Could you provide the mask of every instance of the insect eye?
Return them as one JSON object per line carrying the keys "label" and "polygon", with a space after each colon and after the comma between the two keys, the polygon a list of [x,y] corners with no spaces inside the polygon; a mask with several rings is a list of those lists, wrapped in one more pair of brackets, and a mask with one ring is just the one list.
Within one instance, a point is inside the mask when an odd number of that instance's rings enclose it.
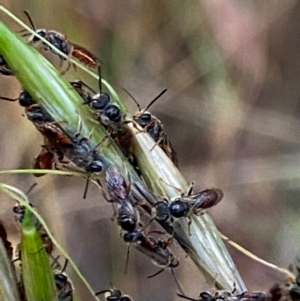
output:
{"label": "insect eye", "polygon": [[107,106],[104,113],[109,119],[110,120],[114,122],[119,122],[121,119],[121,112],[118,106],[114,104],[110,104],[112,105]]}
{"label": "insect eye", "polygon": [[112,295],[108,297],[105,299],[108,301],[119,301],[120,300],[119,296]]}
{"label": "insect eye", "polygon": [[177,218],[183,217],[184,215],[185,217],[189,210],[189,206],[185,203],[179,200],[176,200],[170,204],[170,211],[173,216]]}
{"label": "insect eye", "polygon": [[144,123],[147,123],[151,121],[152,117],[150,113],[142,113],[144,114],[140,115],[139,119]]}
{"label": "insect eye", "polygon": [[19,104],[23,107],[28,107],[34,104],[35,104],[35,102],[32,98],[27,91],[24,91],[20,94],[19,99]]}
{"label": "insect eye", "polygon": [[101,94],[96,94],[92,99],[91,108],[95,110],[99,110],[101,111],[107,106],[110,101],[110,97],[109,94],[105,93],[99,93]]}
{"label": "insect eye", "polygon": [[103,165],[101,161],[100,160],[96,160],[92,162],[87,168],[87,172],[101,172],[103,169]]}
{"label": "insect eye", "polygon": [[[40,41],[40,37],[36,36],[32,36],[30,40],[31,45],[32,44],[36,43]],[[41,30],[38,30],[35,32],[44,38],[46,37],[46,31],[43,29],[39,29]]]}
{"label": "insect eye", "polygon": [[122,229],[126,231],[131,232],[135,230],[136,226],[136,221],[135,219],[131,217],[126,214],[125,214],[118,216],[118,222]]}
{"label": "insect eye", "polygon": [[201,294],[200,292],[200,297],[202,301],[211,301],[213,298],[209,292],[202,292]]}
{"label": "insect eye", "polygon": [[82,83],[78,81],[73,81],[75,82],[70,82],[70,83],[74,89],[79,90],[83,89],[82,88]]}
{"label": "insect eye", "polygon": [[62,289],[62,288],[67,282],[67,277],[64,275],[60,273],[61,274],[55,274],[54,277],[56,286],[58,290]]}
{"label": "insect eye", "polygon": [[123,301],[131,301],[133,300],[129,297],[125,296],[123,297],[122,297],[118,300]]}

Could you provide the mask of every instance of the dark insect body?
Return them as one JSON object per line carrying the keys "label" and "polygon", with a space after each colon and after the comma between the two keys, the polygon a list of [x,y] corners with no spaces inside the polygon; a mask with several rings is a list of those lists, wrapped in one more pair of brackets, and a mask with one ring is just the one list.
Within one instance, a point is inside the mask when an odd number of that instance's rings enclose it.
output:
{"label": "dark insect body", "polygon": [[208,189],[192,194],[191,188],[186,195],[182,195],[179,197],[175,197],[168,201],[167,199],[155,197],[153,194],[147,191],[140,185],[134,185],[148,203],[152,206],[153,218],[150,222],[154,219],[158,220],[160,222],[164,223],[169,221],[173,222],[174,218],[178,218],[187,217],[189,220],[189,226],[190,228],[192,214],[197,215],[201,215],[205,209],[208,209],[218,204],[222,200],[223,196],[222,190],[213,188],[214,189]]}
{"label": "dark insect body", "polygon": [[204,291],[206,292],[201,292],[198,299],[191,298],[181,294],[176,294],[180,297],[188,300],[195,301],[271,301],[271,297],[272,297],[270,293],[258,292],[248,292],[246,291],[241,294],[234,294],[234,292],[231,292],[223,290],[217,290],[213,296],[210,292]]}
{"label": "dark insect body", "polygon": [[[33,215],[32,219],[35,227],[39,234],[43,242],[43,247],[48,255],[51,255],[54,248],[54,246],[49,236],[37,218]],[[13,212],[17,221],[21,224],[22,224],[25,214],[26,207],[20,204],[21,203],[16,203],[16,204],[13,208]],[[28,204],[32,207],[33,207],[32,203]],[[32,186],[33,187],[36,185]]]}
{"label": "dark insect body", "polygon": [[72,295],[73,291],[73,289],[72,285],[67,276],[62,273],[58,273],[54,275],[54,278],[58,296],[58,300],[61,301],[72,301],[73,299]]}
{"label": "dark insect body", "polygon": [[91,88],[82,81],[75,81],[70,83],[81,97],[82,97],[84,105],[88,105],[91,109],[94,115],[96,120],[107,130],[112,138],[120,148],[124,154],[132,163],[135,167],[135,160],[132,153],[132,135],[124,120],[124,115],[121,110],[118,104],[112,101],[111,96],[107,93],[102,91],[101,71],[101,67],[98,66],[99,79],[98,83],[99,87],[99,93],[97,93]]}
{"label": "dark insect body", "polygon": [[125,180],[117,168],[113,167],[108,167],[106,171],[106,180],[107,190],[110,197],[109,201],[114,203],[116,207],[117,215],[117,220],[118,224],[124,231],[131,232],[135,230],[138,224],[139,220],[139,213],[131,201],[129,196],[130,190],[130,186],[126,184]]}
{"label": "dark insect body", "polygon": [[0,99],[11,101],[19,100],[19,104],[25,108],[27,118],[33,123],[44,138],[44,144],[40,153],[35,161],[34,166],[37,167],[51,167],[54,162],[64,164],[69,162],[64,161],[64,156],[75,165],[74,167],[81,169],[90,174],[100,172],[103,170],[103,164],[97,151],[89,146],[86,138],[77,139],[79,135],[77,135],[73,138],[69,138],[61,129],[58,125],[59,123],[54,121],[43,109],[40,105],[35,102],[27,91],[22,91],[20,95],[17,99],[13,99],[5,97],[0,97]]}
{"label": "dark insect body", "polygon": [[133,243],[138,250],[152,259],[153,263],[162,268],[161,270],[150,276],[148,278],[154,277],[162,272],[167,268],[171,268],[172,269],[178,266],[179,262],[177,258],[173,255],[171,251],[168,247],[171,244],[172,238],[166,241],[156,240],[150,236],[146,236],[143,232],[136,230],[129,233],[125,233],[123,236],[123,240],[128,243]]}
{"label": "dark insect body", "polygon": [[[96,68],[99,64],[98,58],[87,49],[68,40],[65,35],[59,32],[52,30],[40,29],[36,29],[30,16],[28,12],[24,11],[29,21],[32,28],[37,34],[41,36],[67,56],[76,58],[80,62],[88,67],[92,68]],[[29,36],[28,40],[30,44],[37,46],[40,42],[45,50],[49,50],[53,53],[58,55],[63,60],[65,60],[65,57],[63,57],[57,53],[55,49],[53,49],[48,45],[40,40],[40,38],[34,35],[28,34],[27,33],[22,36]]]}
{"label": "dark insect body", "polygon": [[[118,170],[114,167],[109,167],[106,171],[106,180],[107,190],[112,202],[116,204],[117,212],[117,220],[118,224],[125,232],[123,235],[123,240],[130,244],[134,244],[137,249],[152,259],[155,264],[163,268],[149,278],[156,276],[167,268],[174,268],[178,266],[179,262],[175,256],[173,255],[168,247],[170,243],[159,240],[156,241],[154,238],[146,236],[141,230],[136,228],[139,224],[139,213],[133,204],[130,198],[130,186],[126,184],[125,180]],[[129,253],[130,247],[127,254],[127,264]]]}
{"label": "dark insect body", "polygon": [[197,193],[191,194],[185,195],[187,196],[182,195],[181,197],[177,197],[170,200],[169,207],[171,213],[173,217],[179,218],[184,216],[188,216],[192,214],[199,215],[203,210],[208,209],[218,204],[223,198],[223,193],[221,189],[206,189]]}
{"label": "dark insect body", "polygon": [[151,101],[145,109],[141,109],[140,105],[137,101],[127,90],[123,88],[126,93],[132,98],[138,107],[139,111],[136,112],[133,116],[133,120],[145,130],[155,142],[155,146],[158,145],[166,154],[170,158],[174,165],[178,167],[178,159],[175,151],[170,141],[168,136],[164,130],[162,122],[156,117],[147,110],[168,90],[165,89],[157,96]]}

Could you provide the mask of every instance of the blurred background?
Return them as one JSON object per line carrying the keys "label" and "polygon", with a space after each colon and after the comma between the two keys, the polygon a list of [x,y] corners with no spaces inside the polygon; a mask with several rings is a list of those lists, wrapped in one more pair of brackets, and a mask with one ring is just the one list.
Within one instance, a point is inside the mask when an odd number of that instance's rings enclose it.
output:
{"label": "blurred background", "polygon": [[[145,107],[164,87],[168,88],[168,93],[156,102],[151,111],[162,121],[177,152],[181,171],[189,181],[196,181],[196,191],[204,188],[217,187],[224,190],[224,200],[210,212],[219,230],[233,240],[262,258],[282,267],[296,264],[299,252],[300,208],[300,151],[300,86],[297,81],[300,74],[300,6],[298,1],[291,0],[271,2],[253,1],[238,1],[222,2],[215,0],[204,1],[150,0],[143,1],[99,0],[48,1],[28,0],[2,0],[2,4],[27,23],[23,10],[28,10],[37,28],[53,29],[65,33],[71,41],[87,48],[103,61],[103,76],[119,93],[133,113],[136,109],[135,103],[122,91],[123,86]],[[111,221],[112,213],[111,206],[100,197],[98,191],[91,186],[86,200],[82,199],[85,180],[71,177],[45,176],[37,179],[30,175],[0,175],[0,181],[16,186],[25,191],[35,182],[39,184],[28,197],[45,218],[58,241],[68,250],[82,272],[96,291],[108,288],[110,281],[137,300],[175,300],[177,289],[169,270],[151,280],[147,276],[158,270],[144,255],[132,248],[128,274],[124,274],[127,247],[123,244],[117,225]],[[30,168],[42,144],[42,137],[26,119],[18,104],[1,101],[0,156],[0,169]],[[249,290],[266,290],[284,277],[247,257],[229,246],[229,250]],[[211,289],[191,261],[179,249],[176,253],[180,258],[180,266],[174,271],[187,294],[195,298],[200,291]],[[9,230],[9,240],[17,242],[18,229],[14,223],[12,211],[13,201],[2,195],[0,218]],[[18,97],[21,88],[15,79],[2,76],[0,80],[0,96]],[[23,29],[2,13],[0,18],[17,31]],[[81,79],[97,88],[96,82],[80,73]],[[93,300],[83,289],[81,293],[85,300]],[[79,75],[71,72],[67,76],[75,80]]]}

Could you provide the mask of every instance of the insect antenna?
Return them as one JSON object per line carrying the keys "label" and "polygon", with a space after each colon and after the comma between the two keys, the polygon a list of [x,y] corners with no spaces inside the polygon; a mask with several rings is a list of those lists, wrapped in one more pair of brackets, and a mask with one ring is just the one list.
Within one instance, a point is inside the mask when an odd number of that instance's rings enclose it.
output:
{"label": "insect antenna", "polygon": [[28,12],[29,11],[24,10],[26,11],[23,11],[26,16],[27,17],[30,24],[33,30],[36,31],[36,28],[30,15]]}
{"label": "insect antenna", "polygon": [[176,294],[181,298],[182,298],[193,301],[199,301],[199,299],[195,299],[188,297],[183,294]]}
{"label": "insect antenna", "polygon": [[19,100],[17,99],[19,98],[12,99],[14,98],[0,97],[0,99],[2,99],[7,101],[11,101],[11,102]]}
{"label": "insect antenna", "polygon": [[128,270],[129,262],[129,257],[132,243],[129,243],[129,245],[127,251],[126,260],[124,273],[127,274]]}
{"label": "insect antenna", "polygon": [[165,269],[166,268],[163,268],[161,269],[155,273],[149,276],[146,277],[150,279],[151,278],[153,278],[158,275],[162,273]]}
{"label": "insect antenna", "polygon": [[68,259],[66,259],[63,267],[60,273],[62,273],[66,270],[68,263]]}
{"label": "insect antenna", "polygon": [[107,293],[108,292],[112,293],[111,292],[111,290],[103,290],[98,292],[97,293],[96,291],[95,296]]}
{"label": "insect antenna", "polygon": [[99,93],[102,93],[102,72],[100,64],[98,67],[98,72],[99,78],[98,83]]}
{"label": "insect antenna", "polygon": [[30,193],[31,193],[31,192],[38,184],[37,183],[33,183],[29,188],[27,192],[24,194],[27,195]]}
{"label": "insect antenna", "polygon": [[143,111],[145,112],[146,111],[158,100],[161,96],[167,92],[167,89],[164,89],[161,93],[154,98],[146,107]]}
{"label": "insect antenna", "polygon": [[89,186],[90,179],[91,175],[91,173],[90,173],[87,178],[85,188],[84,190],[83,199],[86,199],[87,194]]}
{"label": "insect antenna", "polygon": [[90,87],[90,86],[85,83],[81,81],[81,84],[91,91],[92,93],[96,94],[96,91]]}
{"label": "insect antenna", "polygon": [[130,96],[137,106],[139,111],[142,111],[140,104],[138,102],[129,91],[124,88],[121,88]]}
{"label": "insect antenna", "polygon": [[171,268],[171,272],[177,286],[181,294],[184,295],[183,289],[182,288],[178,280],[175,275],[174,269]]}

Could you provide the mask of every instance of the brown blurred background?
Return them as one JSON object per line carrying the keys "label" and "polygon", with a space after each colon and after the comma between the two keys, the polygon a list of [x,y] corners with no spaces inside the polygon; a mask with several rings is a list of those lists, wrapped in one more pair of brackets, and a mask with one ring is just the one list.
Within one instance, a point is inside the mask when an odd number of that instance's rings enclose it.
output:
{"label": "brown blurred background", "polygon": [[[103,63],[103,76],[120,94],[132,111],[136,110],[134,103],[120,88],[125,87],[145,106],[166,86],[169,92],[153,106],[152,110],[163,122],[180,159],[180,169],[189,181],[196,181],[196,190],[211,187],[223,188],[225,195],[224,201],[210,212],[220,231],[257,255],[282,267],[294,264],[299,253],[300,203],[300,123],[297,118],[300,113],[300,86],[297,81],[300,74],[300,6],[298,1],[291,0],[271,2],[261,1],[237,1],[223,2],[215,0],[200,1],[154,0],[141,1],[127,0],[76,0],[70,1],[2,0],[2,4],[27,23],[23,10],[28,10],[37,27],[51,29],[66,33],[70,40],[86,47],[98,56]],[[125,275],[124,271],[127,247],[122,243],[117,226],[110,221],[112,209],[92,186],[86,200],[82,200],[85,180],[68,177],[48,176],[37,179],[30,175],[1,176],[0,180],[26,190],[36,180],[39,186],[30,194],[30,200],[44,216],[54,234],[74,259],[95,290],[107,289],[110,281],[137,300],[177,300],[174,280],[168,271],[152,279],[145,277],[158,270],[148,259],[132,248],[129,273]],[[22,117],[22,109],[16,104],[2,101],[0,105],[1,138],[0,169],[29,168],[42,143],[42,138],[28,121]],[[249,290],[266,290],[283,276],[253,261],[229,246],[230,252]],[[182,264],[174,271],[188,295],[197,297],[201,289],[210,289],[191,261],[178,251]],[[2,195],[1,218],[8,227],[11,240],[16,240],[17,229],[12,222],[13,201]],[[21,89],[16,80],[1,76],[0,81],[0,96],[17,97]],[[22,29],[1,12],[1,19],[17,30]],[[96,82],[80,73],[83,79],[97,88]],[[83,300],[93,300],[83,289]]]}

